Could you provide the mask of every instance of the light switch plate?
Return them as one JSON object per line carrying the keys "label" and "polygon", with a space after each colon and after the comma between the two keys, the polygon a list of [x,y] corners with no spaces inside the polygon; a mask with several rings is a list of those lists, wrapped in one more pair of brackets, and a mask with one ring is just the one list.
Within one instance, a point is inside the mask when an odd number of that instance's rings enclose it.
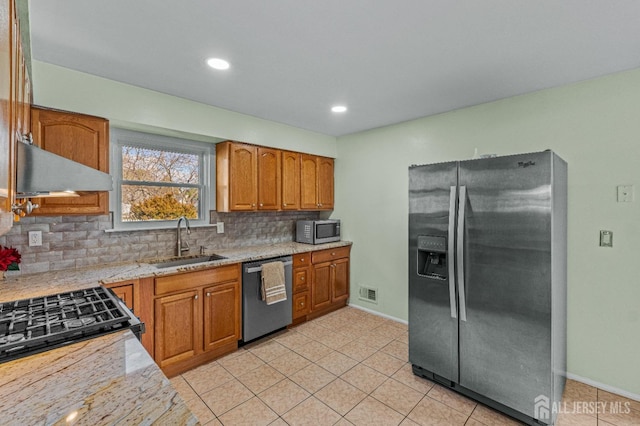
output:
{"label": "light switch plate", "polygon": [[618,185],[617,188],[617,201],[620,202],[633,202],[633,185]]}
{"label": "light switch plate", "polygon": [[612,231],[602,230],[600,232],[600,246],[603,247],[612,247],[613,245],[612,238],[613,240],[613,235]]}
{"label": "light switch plate", "polygon": [[224,222],[218,222],[216,223],[217,233],[219,234],[223,234],[224,232]]}

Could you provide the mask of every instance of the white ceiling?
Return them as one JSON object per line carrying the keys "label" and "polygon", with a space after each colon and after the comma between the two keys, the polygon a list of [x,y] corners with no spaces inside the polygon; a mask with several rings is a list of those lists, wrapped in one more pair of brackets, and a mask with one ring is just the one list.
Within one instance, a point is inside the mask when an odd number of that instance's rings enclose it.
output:
{"label": "white ceiling", "polygon": [[[39,60],[234,111],[330,135],[342,135],[625,70],[640,67],[640,0],[167,0],[29,0],[33,59]],[[224,73],[207,68],[205,59],[214,56],[229,59],[232,67]],[[347,114],[330,113],[330,106],[339,103],[349,106]]]}

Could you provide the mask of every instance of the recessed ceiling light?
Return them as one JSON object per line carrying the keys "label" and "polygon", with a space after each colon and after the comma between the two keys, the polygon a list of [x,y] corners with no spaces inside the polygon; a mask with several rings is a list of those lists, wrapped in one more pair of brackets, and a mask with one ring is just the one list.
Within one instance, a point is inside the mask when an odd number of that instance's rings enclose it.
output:
{"label": "recessed ceiling light", "polygon": [[218,70],[225,70],[229,68],[230,66],[229,62],[223,59],[217,58],[210,58],[207,60],[207,64],[211,67]]}
{"label": "recessed ceiling light", "polygon": [[336,105],[331,108],[332,111],[338,113],[346,112],[347,111],[347,107],[342,105]]}

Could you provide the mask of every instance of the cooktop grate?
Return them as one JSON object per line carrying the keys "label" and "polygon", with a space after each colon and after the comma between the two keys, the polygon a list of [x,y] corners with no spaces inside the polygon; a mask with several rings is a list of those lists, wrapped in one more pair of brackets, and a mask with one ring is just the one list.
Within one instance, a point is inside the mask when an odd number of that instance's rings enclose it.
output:
{"label": "cooktop grate", "polygon": [[41,297],[0,303],[0,362],[12,358],[17,354],[36,352],[44,348],[71,342],[117,330],[128,326],[131,318],[121,305],[119,300],[109,291],[101,286],[87,289]]}

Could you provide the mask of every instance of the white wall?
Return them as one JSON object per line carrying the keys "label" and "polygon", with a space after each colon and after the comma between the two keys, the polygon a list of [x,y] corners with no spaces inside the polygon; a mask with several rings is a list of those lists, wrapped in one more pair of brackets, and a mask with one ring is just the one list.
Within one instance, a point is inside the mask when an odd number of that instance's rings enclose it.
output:
{"label": "white wall", "polygon": [[336,157],[336,141],[333,137],[312,132],[172,96],[38,61],[33,61],[34,103],[38,105],[99,116],[109,119],[112,126],[148,132],[214,142],[228,139],[331,157]]}
{"label": "white wall", "polygon": [[[353,240],[351,286],[352,295],[357,295],[358,285],[378,287],[380,300],[378,306],[351,297],[353,303],[402,319],[407,319],[407,295],[408,165],[471,158],[477,146],[480,153],[508,154],[552,149],[569,163],[568,296],[568,369],[572,374],[640,396],[640,201],[640,69],[586,82],[499,101],[339,138],[336,166],[336,209],[332,216],[342,219],[345,239]],[[616,185],[635,184],[634,203],[616,203]],[[614,234],[614,248],[598,247],[599,230],[611,230]]]}

